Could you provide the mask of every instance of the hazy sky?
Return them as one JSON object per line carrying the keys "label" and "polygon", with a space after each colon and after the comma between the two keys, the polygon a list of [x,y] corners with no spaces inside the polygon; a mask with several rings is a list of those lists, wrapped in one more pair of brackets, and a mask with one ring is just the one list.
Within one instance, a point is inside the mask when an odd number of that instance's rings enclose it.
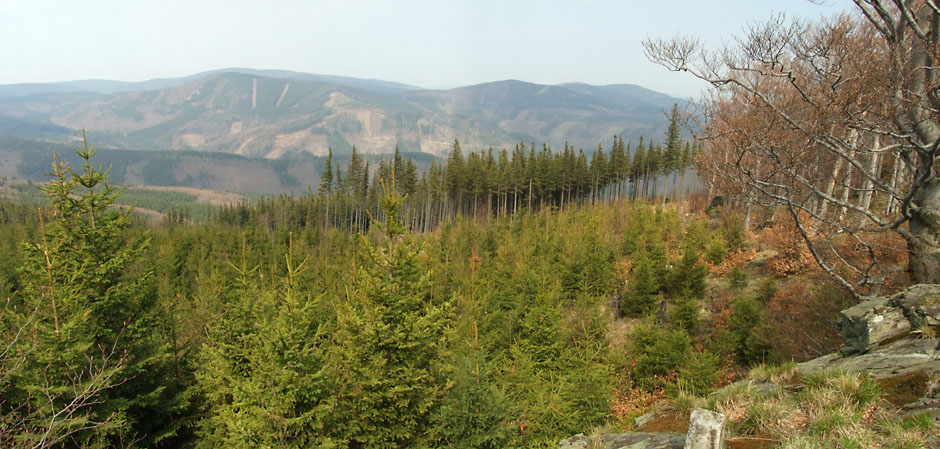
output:
{"label": "hazy sky", "polygon": [[98,1],[0,0],[0,84],[95,79],[134,81],[163,77],[177,77],[225,67],[276,69],[389,80],[430,88],[451,87],[512,78],[544,84],[578,81],[593,84],[632,83],[681,97],[695,96],[702,87],[686,75],[674,74],[646,61],[640,44],[646,36],[672,36],[678,32],[694,34],[716,45],[738,33],[748,23],[768,19],[775,11],[810,18],[848,10],[851,0],[830,0],[822,7],[803,0],[570,0],[566,1],[330,0],[222,0],[108,0]]}

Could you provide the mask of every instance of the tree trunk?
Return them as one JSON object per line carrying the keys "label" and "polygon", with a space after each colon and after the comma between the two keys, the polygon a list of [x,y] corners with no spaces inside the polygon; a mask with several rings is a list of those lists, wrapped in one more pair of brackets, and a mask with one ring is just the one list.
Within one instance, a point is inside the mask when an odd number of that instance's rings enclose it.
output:
{"label": "tree trunk", "polygon": [[[900,154],[898,151],[894,151],[894,156],[892,174],[889,184],[892,190],[896,190],[898,186],[898,179],[901,165]],[[894,213],[896,202],[895,196],[889,194],[888,198],[885,213],[886,216],[890,216]]]}
{"label": "tree trunk", "polygon": [[662,191],[662,196],[661,205],[664,207],[666,204],[667,195],[669,190],[669,177],[667,173],[664,178],[664,185]]}
{"label": "tree trunk", "polygon": [[679,179],[678,198],[679,201],[682,201],[682,198],[684,194],[684,182],[686,174],[686,170],[683,170]]}
{"label": "tree trunk", "polygon": [[326,208],[324,222],[324,230],[325,230],[329,229],[330,219],[330,196],[328,195],[326,199]]}
{"label": "tree trunk", "polygon": [[[912,283],[940,283],[940,179],[935,171],[935,149],[931,152],[920,152],[917,156],[917,169],[914,175],[915,182],[922,178],[924,181],[913,197],[909,210],[911,218],[909,223],[910,236],[908,240],[909,260],[909,267]],[[933,91],[936,89],[938,73],[932,68],[928,70],[917,70],[907,85],[914,94],[932,98],[928,107],[918,106],[908,110],[907,115],[915,133],[922,143],[936,147],[940,134],[940,125],[936,117],[937,100]],[[918,24],[929,30],[929,43],[915,40],[911,61],[913,67],[931,67],[935,65],[934,54],[940,35],[940,14],[930,13],[918,17]]]}
{"label": "tree trunk", "polygon": [[909,267],[912,283],[925,283],[940,284],[940,178],[935,178],[923,185],[913,199],[913,203],[911,208],[910,235],[908,242],[908,248],[910,255]]}
{"label": "tree trunk", "polygon": [[[832,176],[830,179],[825,192],[827,196],[832,197],[838,177],[839,177],[842,165],[844,161],[843,157],[838,157],[833,172]],[[817,214],[821,217],[825,218],[829,204],[829,200],[821,199],[818,204]]]}
{"label": "tree trunk", "polygon": [[527,213],[531,213],[532,203],[532,186],[533,182],[531,178],[530,177],[529,183],[528,204]]}
{"label": "tree trunk", "polygon": [[743,225],[744,230],[747,231],[749,230],[752,214],[752,205],[749,201],[746,204],[746,211],[744,220]]}
{"label": "tree trunk", "polygon": [[[840,198],[842,203],[848,203],[850,192],[852,186],[853,172],[853,166],[848,164],[847,168],[841,198]],[[843,221],[848,209],[844,206],[842,206],[838,217],[838,221],[841,222]]]}
{"label": "tree trunk", "polygon": [[426,200],[424,219],[424,233],[428,233],[430,230],[431,205],[431,199],[430,194]]}
{"label": "tree trunk", "polygon": [[438,222],[439,224],[443,224],[445,219],[445,215],[448,202],[448,196],[446,190],[443,195],[441,204],[440,205],[440,214]]}
{"label": "tree trunk", "polygon": [[[873,138],[872,150],[874,151],[870,154],[868,173],[878,177],[880,173],[880,141],[879,136],[875,135]],[[869,211],[874,191],[874,184],[872,179],[866,177],[863,188],[859,193],[859,202],[862,208]]]}

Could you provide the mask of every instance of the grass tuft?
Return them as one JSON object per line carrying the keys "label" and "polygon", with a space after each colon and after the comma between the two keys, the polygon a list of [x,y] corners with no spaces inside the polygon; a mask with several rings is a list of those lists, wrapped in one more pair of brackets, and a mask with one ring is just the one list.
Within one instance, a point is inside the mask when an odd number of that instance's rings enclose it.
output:
{"label": "grass tuft", "polygon": [[[868,375],[834,370],[799,375],[792,363],[778,366],[760,365],[749,373],[750,381],[737,383],[723,389],[705,399],[707,407],[725,414],[728,419],[728,435],[732,438],[739,435],[756,436],[779,441],[779,447],[789,449],[828,448],[858,449],[879,448],[916,449],[937,447],[939,435],[933,417],[927,414],[901,419],[898,415],[899,411],[886,400],[882,386]],[[677,410],[700,407],[701,401],[690,395],[679,394],[673,404]],[[779,388],[768,393],[762,386],[766,382],[781,385],[795,385],[802,388]],[[787,390],[799,390],[792,394]]]}

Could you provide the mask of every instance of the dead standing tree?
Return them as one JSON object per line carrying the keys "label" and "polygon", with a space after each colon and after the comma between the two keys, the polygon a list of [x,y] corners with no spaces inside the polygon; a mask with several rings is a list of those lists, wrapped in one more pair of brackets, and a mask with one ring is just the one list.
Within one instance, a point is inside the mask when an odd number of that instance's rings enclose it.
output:
{"label": "dead standing tree", "polygon": [[781,16],[746,30],[743,37],[717,51],[707,51],[697,39],[681,37],[647,40],[644,44],[647,58],[672,70],[688,72],[711,84],[704,106],[706,150],[698,165],[702,178],[717,191],[754,203],[782,205],[789,211],[819,266],[858,297],[877,294],[889,270],[881,261],[886,233],[897,233],[906,244],[912,283],[940,283],[940,177],[937,170],[940,141],[940,77],[935,66],[939,58],[940,0],[855,0],[858,12],[818,22],[788,21]]}

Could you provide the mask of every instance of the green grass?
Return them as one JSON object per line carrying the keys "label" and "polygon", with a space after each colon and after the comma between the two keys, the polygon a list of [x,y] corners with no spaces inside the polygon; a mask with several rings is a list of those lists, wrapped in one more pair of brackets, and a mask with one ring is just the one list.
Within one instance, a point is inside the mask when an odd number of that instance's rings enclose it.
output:
{"label": "green grass", "polygon": [[792,362],[786,362],[778,365],[770,364],[760,364],[752,368],[748,374],[748,379],[759,381],[769,381],[775,384],[783,384],[794,380],[797,374],[796,363]]}

